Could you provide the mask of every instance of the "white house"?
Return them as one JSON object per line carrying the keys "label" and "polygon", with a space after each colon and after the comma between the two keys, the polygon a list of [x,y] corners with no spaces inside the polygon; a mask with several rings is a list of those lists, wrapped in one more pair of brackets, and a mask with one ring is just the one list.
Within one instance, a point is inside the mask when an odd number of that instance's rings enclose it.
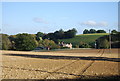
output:
{"label": "white house", "polygon": [[72,44],[71,43],[67,44],[63,42],[59,43],[59,44],[64,47],[70,47],[68,48],[72,49]]}

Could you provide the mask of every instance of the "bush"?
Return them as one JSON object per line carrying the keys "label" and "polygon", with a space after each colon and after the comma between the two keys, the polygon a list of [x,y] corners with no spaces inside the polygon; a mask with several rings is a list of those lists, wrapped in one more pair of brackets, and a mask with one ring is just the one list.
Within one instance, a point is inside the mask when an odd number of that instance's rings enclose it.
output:
{"label": "bush", "polygon": [[79,48],[79,45],[75,45],[75,48]]}
{"label": "bush", "polygon": [[88,43],[80,42],[79,47],[82,48],[90,48],[91,47]]}
{"label": "bush", "polygon": [[61,47],[59,46],[52,40],[44,39],[44,40],[37,42],[40,44],[37,46],[46,47],[46,48],[49,47],[51,49],[57,49]]}
{"label": "bush", "polygon": [[69,49],[69,47],[61,47],[61,49]]}
{"label": "bush", "polygon": [[92,47],[90,48],[95,48],[95,42],[92,42],[88,44]]}

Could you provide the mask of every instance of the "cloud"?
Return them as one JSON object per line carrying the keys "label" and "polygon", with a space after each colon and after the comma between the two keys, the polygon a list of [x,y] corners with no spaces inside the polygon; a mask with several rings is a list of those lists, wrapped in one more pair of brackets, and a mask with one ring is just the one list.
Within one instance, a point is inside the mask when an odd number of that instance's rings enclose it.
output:
{"label": "cloud", "polygon": [[97,21],[88,20],[90,21],[82,22],[81,25],[91,26],[94,27],[92,26],[97,27],[104,27],[108,26],[108,23],[104,21],[100,22],[95,22]]}
{"label": "cloud", "polygon": [[48,24],[48,22],[41,18],[36,17],[32,19],[34,20],[33,21],[37,23],[41,23]]}
{"label": "cloud", "polygon": [[108,26],[108,23],[104,21],[100,22],[99,21],[98,26]]}
{"label": "cloud", "polygon": [[97,25],[96,24],[96,22],[94,21],[85,21],[87,22],[82,22],[81,25],[93,26]]}

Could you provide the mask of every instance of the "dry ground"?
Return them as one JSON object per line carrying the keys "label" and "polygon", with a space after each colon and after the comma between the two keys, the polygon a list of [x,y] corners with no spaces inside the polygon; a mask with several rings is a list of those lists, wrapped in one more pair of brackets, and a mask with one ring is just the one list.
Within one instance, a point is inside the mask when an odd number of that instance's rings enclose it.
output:
{"label": "dry ground", "polygon": [[1,52],[0,57],[2,57],[0,68],[2,68],[2,74],[1,78],[6,79],[71,79],[82,78],[80,79],[95,77],[100,78],[101,75],[102,77],[109,76],[115,76],[119,75],[118,66],[119,61],[120,63],[120,59],[118,56],[118,49],[112,49],[111,51],[102,49],[75,49],[73,50],[61,51],[43,52],[34,52],[16,51],[0,51]]}

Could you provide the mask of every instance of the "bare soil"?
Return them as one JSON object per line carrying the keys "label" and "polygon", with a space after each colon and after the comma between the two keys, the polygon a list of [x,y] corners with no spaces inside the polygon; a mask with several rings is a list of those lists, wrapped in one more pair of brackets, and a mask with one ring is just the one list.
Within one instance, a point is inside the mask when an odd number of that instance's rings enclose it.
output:
{"label": "bare soil", "polygon": [[81,79],[89,76],[93,77],[108,76],[119,76],[119,72],[118,63],[120,62],[120,58],[118,56],[118,49],[110,49],[112,50],[106,49],[73,49],[71,50],[58,51],[44,52],[35,52],[17,51],[0,51],[3,54],[0,54],[0,57],[2,57],[0,68],[2,68],[2,74],[1,78],[4,79],[72,79],[81,78]]}

